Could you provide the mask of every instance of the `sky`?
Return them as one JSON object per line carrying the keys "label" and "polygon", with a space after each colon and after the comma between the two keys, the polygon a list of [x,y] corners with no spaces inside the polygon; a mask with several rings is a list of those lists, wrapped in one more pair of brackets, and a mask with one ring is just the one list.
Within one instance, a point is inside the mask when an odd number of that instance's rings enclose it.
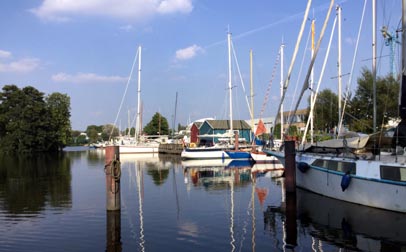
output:
{"label": "sky", "polygon": [[[233,119],[251,119],[246,99],[254,99],[254,118],[275,117],[280,100],[281,67],[280,46],[284,44],[283,71],[286,78],[308,1],[256,0],[252,1],[174,0],[3,0],[0,5],[0,75],[1,85],[14,84],[19,87],[32,86],[47,95],[56,92],[67,94],[71,100],[71,122],[73,130],[85,130],[88,125],[116,124],[121,130],[133,125],[137,109],[138,64],[137,53],[138,46],[142,47],[141,68],[141,88],[142,124],[146,125],[157,112],[164,116],[172,128],[174,123],[184,125],[201,118],[230,119],[227,34],[231,32],[232,48],[231,74]],[[362,67],[372,68],[372,2],[365,0],[342,0],[335,1],[314,66],[314,83],[318,82],[326,54],[338,5],[342,8],[342,57],[343,89],[354,90]],[[310,64],[311,54],[309,37],[311,20],[315,20],[315,38],[317,42],[331,2],[324,0],[313,0],[292,71],[284,104],[285,112],[293,108],[303,84]],[[401,0],[384,0],[377,3],[377,31],[384,25],[394,32],[399,26]],[[320,89],[328,88],[337,93],[337,30],[336,26]],[[385,45],[383,36],[377,32],[378,75],[386,75],[390,73],[389,47]],[[305,92],[301,108],[306,107],[309,92]],[[356,49],[358,33],[362,29],[357,54]],[[250,50],[252,50],[252,75],[250,71]],[[253,81],[252,96],[250,81],[251,75]],[[395,46],[396,55],[400,49]],[[396,56],[396,69],[399,64]]]}

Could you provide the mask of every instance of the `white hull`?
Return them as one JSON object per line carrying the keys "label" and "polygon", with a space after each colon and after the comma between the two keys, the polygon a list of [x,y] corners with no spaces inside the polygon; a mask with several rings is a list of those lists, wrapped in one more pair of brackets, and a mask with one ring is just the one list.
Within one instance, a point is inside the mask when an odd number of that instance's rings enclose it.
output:
{"label": "white hull", "polygon": [[159,145],[150,145],[152,146],[146,145],[121,145],[120,144],[119,149],[120,154],[133,154],[154,153],[158,153],[158,151]]}
{"label": "white hull", "polygon": [[[372,207],[401,212],[406,212],[406,168],[404,164],[396,163],[386,163],[378,161],[346,159],[344,158],[320,156],[305,153],[296,155],[296,164],[303,162],[309,164],[309,170],[302,172],[296,168],[296,185],[301,188],[329,197],[345,201]],[[351,175],[351,180],[349,186],[343,191],[341,187],[341,183],[344,172],[324,168],[317,166],[311,165],[317,158],[327,160],[324,162],[339,161],[348,161],[356,163],[356,173]],[[400,181],[395,181],[388,179],[381,179],[381,164],[387,167],[383,169],[388,169],[395,172],[399,171]],[[337,170],[341,170],[339,166]]]}
{"label": "white hull", "polygon": [[189,159],[228,159],[229,157],[225,151],[219,148],[213,148],[208,147],[204,148],[187,148],[183,150],[181,154],[181,158],[184,160]]}
{"label": "white hull", "polygon": [[278,161],[276,157],[272,156],[268,156],[266,153],[262,152],[252,152],[250,153],[253,160],[257,163],[271,163],[277,161]]}

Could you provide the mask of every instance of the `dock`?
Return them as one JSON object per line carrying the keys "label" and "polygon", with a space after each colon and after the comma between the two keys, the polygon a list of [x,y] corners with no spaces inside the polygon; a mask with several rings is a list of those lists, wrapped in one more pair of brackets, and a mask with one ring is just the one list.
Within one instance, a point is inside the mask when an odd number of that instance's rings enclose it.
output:
{"label": "dock", "polygon": [[182,144],[172,143],[161,143],[159,146],[158,151],[159,153],[170,154],[175,154],[180,155],[183,149],[183,145]]}

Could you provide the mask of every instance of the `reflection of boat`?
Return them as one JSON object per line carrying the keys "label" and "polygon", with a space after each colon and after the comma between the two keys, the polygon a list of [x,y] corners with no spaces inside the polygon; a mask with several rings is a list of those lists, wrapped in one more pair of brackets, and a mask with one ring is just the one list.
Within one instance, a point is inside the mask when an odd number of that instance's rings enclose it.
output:
{"label": "reflection of boat", "polygon": [[190,159],[186,160],[182,160],[181,163],[184,168],[193,167],[224,167],[228,165],[233,160],[229,159],[208,159],[204,160],[194,159]]}
{"label": "reflection of boat", "polygon": [[252,167],[251,169],[251,173],[256,175],[257,176],[263,175],[266,176],[270,175],[272,178],[277,177],[282,177],[284,172],[284,168],[282,164],[280,162],[276,161],[273,163],[267,163],[259,164],[255,163]]}
{"label": "reflection of boat", "polygon": [[253,160],[244,160],[222,159],[207,159],[203,160],[191,159],[189,160],[182,160],[182,166],[185,168],[192,168],[190,167],[199,168],[219,168],[217,167],[226,168],[251,168],[253,164]]}
{"label": "reflection of boat", "polygon": [[377,209],[333,199],[300,189],[297,189],[297,204],[298,214],[301,224],[310,229],[310,234],[318,239],[356,250],[365,251],[405,251],[406,245],[398,249],[395,244],[406,244],[406,234],[404,231],[406,224],[406,219],[404,214],[400,213]]}
{"label": "reflection of boat", "polygon": [[133,163],[139,161],[145,161],[158,162],[160,161],[158,155],[158,153],[139,153],[135,154],[132,154],[120,155],[120,162],[125,163]]}

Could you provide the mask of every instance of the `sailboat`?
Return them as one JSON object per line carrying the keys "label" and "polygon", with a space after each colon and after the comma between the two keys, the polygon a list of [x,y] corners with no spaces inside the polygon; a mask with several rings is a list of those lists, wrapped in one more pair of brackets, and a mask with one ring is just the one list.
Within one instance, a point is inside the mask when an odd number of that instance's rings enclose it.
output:
{"label": "sailboat", "polygon": [[[357,153],[363,146],[362,139],[351,143],[344,138],[340,140],[342,145],[334,148],[335,152],[328,153],[326,148],[319,148],[299,149],[296,153],[296,186],[331,198],[333,198],[344,201],[381,209],[399,212],[406,213],[406,154],[390,153],[379,153],[379,150],[374,150],[370,153]],[[406,124],[406,74],[405,70],[406,66],[406,0],[402,0],[402,71],[400,101],[400,114],[401,120],[395,132],[395,142],[400,143],[400,148],[403,153],[406,146],[403,142],[406,137],[404,128]],[[270,151],[269,154],[273,154],[279,158],[284,159],[283,155]]]}
{"label": "sailboat", "polygon": [[[226,144],[216,144],[213,146],[209,146],[197,147],[193,148],[187,147],[181,152],[181,157],[183,160],[190,159],[228,159],[235,153],[228,153],[225,151],[232,151],[236,147],[230,143]],[[231,138],[235,137],[233,129],[232,104],[232,95],[231,72],[231,33],[228,33],[228,52],[229,74],[229,80],[228,84],[229,92],[229,108],[230,118],[229,122],[230,128],[223,137],[227,137],[231,142]],[[238,142],[238,135],[236,141],[234,142]],[[239,155],[242,153],[236,153]]]}
{"label": "sailboat", "polygon": [[126,137],[128,138],[123,137],[118,140],[119,144],[119,150],[120,154],[133,154],[154,153],[158,153],[159,144],[163,141],[167,140],[169,138],[166,136],[151,136],[150,138],[146,136],[141,136],[141,55],[142,49],[139,45],[138,50],[138,100],[136,124],[135,133],[135,138],[131,137]]}

